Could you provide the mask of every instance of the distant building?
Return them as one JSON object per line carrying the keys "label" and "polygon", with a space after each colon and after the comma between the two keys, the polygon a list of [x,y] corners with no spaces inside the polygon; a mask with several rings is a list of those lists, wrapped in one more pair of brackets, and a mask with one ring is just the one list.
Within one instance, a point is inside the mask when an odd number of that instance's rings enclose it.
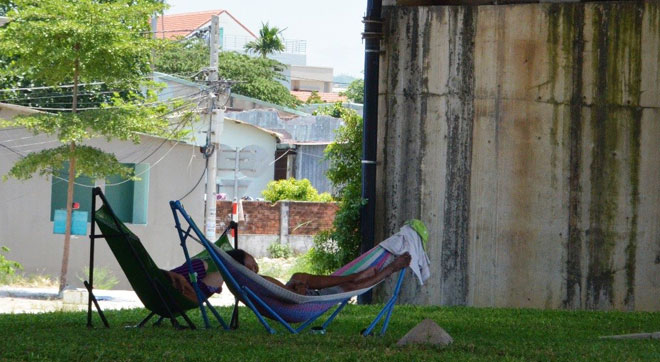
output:
{"label": "distant building", "polygon": [[[207,39],[212,15],[218,15],[220,24],[220,42],[219,47],[223,50],[245,53],[244,47],[249,42],[258,38],[257,34],[249,29],[226,10],[211,10],[199,12],[176,14],[169,14],[158,18],[155,32],[159,38],[172,39],[179,37],[191,38],[196,37]],[[305,40],[283,39],[285,47],[284,51],[268,56],[288,66],[283,72],[285,78],[282,82],[288,89],[293,90],[327,92],[333,92],[333,67],[322,67],[308,66],[306,56],[307,44]]]}
{"label": "distant building", "polygon": [[[326,176],[330,164],[324,158],[324,149],[335,139],[335,130],[343,124],[343,120],[327,116],[312,116],[311,114],[243,96],[232,94],[228,102],[225,123],[225,129],[221,138],[222,143],[243,147],[248,144],[246,140],[253,139],[250,144],[264,144],[263,148],[272,153],[271,161],[266,172],[260,173],[258,180],[248,187],[246,183],[251,178],[242,178],[239,192],[239,196],[261,197],[258,185],[265,185],[268,181],[294,177],[298,179],[307,178],[319,192],[333,192],[332,186]],[[200,92],[206,86],[163,73],[154,73],[154,79],[159,82],[164,82],[167,86],[161,93],[161,100],[176,97],[183,97]],[[221,192],[233,198],[233,187],[229,173],[217,176]],[[242,131],[229,134],[229,129],[238,121],[252,126],[259,130],[249,130],[244,126]],[[202,146],[205,136],[198,131],[197,144]],[[271,133],[269,137],[258,138],[253,133],[260,134]],[[242,142],[246,144],[235,145],[230,142]]]}
{"label": "distant building", "polygon": [[255,109],[247,111],[227,113],[227,117],[240,120],[247,123],[276,132],[280,135],[280,143],[277,148],[274,176],[274,180],[293,177],[297,179],[309,179],[313,186],[320,192],[334,192],[333,187],[326,175],[329,168],[329,163],[324,156],[324,149],[335,140],[335,131],[344,124],[343,120],[326,115],[314,116],[309,115],[290,119],[283,119],[273,110]]}
{"label": "distant building", "polygon": [[[165,15],[158,18],[156,33],[160,38],[172,39],[179,37],[201,37],[206,38],[210,27],[211,18],[214,14],[219,16],[220,28],[220,49],[227,51],[236,51],[245,54],[244,45],[258,38],[257,33],[253,32],[226,10],[210,10],[198,12]],[[285,50],[279,53],[270,57],[288,65],[306,65],[306,40],[283,39]]]}
{"label": "distant building", "polygon": [[220,45],[223,50],[242,50],[244,45],[258,37],[226,10],[210,10],[206,11],[177,14],[170,14],[158,18],[156,32],[158,38],[171,39],[182,37],[202,36],[204,32],[208,32],[212,15],[218,15],[220,26]]}

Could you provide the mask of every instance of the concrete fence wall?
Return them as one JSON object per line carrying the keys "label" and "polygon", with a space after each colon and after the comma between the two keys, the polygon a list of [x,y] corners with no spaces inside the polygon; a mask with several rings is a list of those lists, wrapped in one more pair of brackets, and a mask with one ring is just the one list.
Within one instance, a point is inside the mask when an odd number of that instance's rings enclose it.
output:
{"label": "concrete fence wall", "polygon": [[[377,240],[396,231],[407,218],[419,217],[430,227],[429,251],[432,264],[432,277],[424,288],[411,281],[405,285],[403,301],[424,304],[512,307],[660,310],[660,4],[656,1],[629,1],[480,6],[386,7],[380,90]],[[379,293],[389,294],[388,286]]]}
{"label": "concrete fence wall", "polygon": [[[269,246],[273,243],[281,243],[290,246],[297,253],[304,253],[313,246],[313,239],[315,235],[324,230],[331,228],[338,205],[333,203],[281,201],[276,203],[253,201],[242,201],[245,220],[239,222],[239,247],[256,256],[267,256]],[[217,201],[218,232],[222,232],[231,220],[232,206],[231,201]]]}

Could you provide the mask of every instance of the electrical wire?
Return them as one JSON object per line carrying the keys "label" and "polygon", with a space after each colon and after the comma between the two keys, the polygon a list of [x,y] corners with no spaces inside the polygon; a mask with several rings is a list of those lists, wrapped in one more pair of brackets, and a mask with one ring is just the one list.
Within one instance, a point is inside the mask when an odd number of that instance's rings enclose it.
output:
{"label": "electrical wire", "polygon": [[289,148],[279,157],[273,161],[268,164],[268,166],[270,166],[274,164],[289,153],[292,149]]}
{"label": "electrical wire", "polygon": [[183,196],[177,199],[178,200],[182,200],[186,198],[188,196],[198,187],[207,171],[209,159],[208,158],[204,158],[206,159],[205,168],[203,169],[201,174],[198,180],[194,186]]}
{"label": "electrical wire", "polygon": [[[17,98],[19,97],[3,99],[2,101],[9,100],[36,99],[58,98],[61,97],[69,97],[73,96],[73,93],[64,94],[61,92],[54,92],[46,93],[40,92],[39,97],[25,98]],[[79,93],[78,96],[86,96],[100,94],[107,94],[111,93],[127,91],[127,89],[111,89],[109,90],[99,91],[97,92]],[[169,85],[164,89],[168,90],[174,88],[189,88],[191,85],[179,84],[175,84],[173,85]],[[25,94],[29,96],[29,94],[25,93]],[[149,77],[150,79],[154,77]],[[164,93],[160,93],[160,95]]]}
{"label": "electrical wire", "polygon": [[[166,100],[140,104],[140,106],[148,106],[159,105],[177,100],[183,99],[189,97],[202,93],[204,91],[199,91],[188,95],[170,98]],[[29,108],[40,110],[63,111],[73,111],[73,108],[62,108],[40,107],[31,107]],[[110,106],[106,107],[94,107],[80,108],[76,108],[76,111],[92,110],[107,109],[117,109],[122,108],[115,106]]]}
{"label": "electrical wire", "polygon": [[[65,84],[67,85],[51,86],[29,87],[18,88],[8,89],[0,89],[0,92],[7,92],[25,90],[32,90],[49,89],[68,88],[72,88],[75,86],[72,84]],[[78,84],[79,88],[80,86],[95,85],[101,85],[106,83],[104,82],[92,82],[90,83],[82,83]]]}
{"label": "electrical wire", "polygon": [[[172,150],[172,149],[181,142],[177,140],[172,146],[162,157],[152,164],[145,170],[135,176],[139,176],[145,173],[162,161]],[[0,146],[23,158],[26,156],[17,150],[2,143],[0,143]],[[157,148],[139,162],[140,163],[150,157],[163,146],[166,142],[172,139],[166,138]],[[183,121],[178,123],[176,127],[171,131],[172,136],[184,123]],[[188,105],[184,105],[167,113],[164,115],[171,114],[186,107]],[[125,180],[118,183],[110,184],[106,184],[106,186],[113,186],[123,184],[132,180]],[[68,179],[64,178],[58,176],[53,174],[52,177],[60,180],[68,182]],[[74,184],[83,187],[87,188],[91,188],[95,187],[74,182]],[[57,141],[49,141],[43,143],[54,142],[59,142]]]}

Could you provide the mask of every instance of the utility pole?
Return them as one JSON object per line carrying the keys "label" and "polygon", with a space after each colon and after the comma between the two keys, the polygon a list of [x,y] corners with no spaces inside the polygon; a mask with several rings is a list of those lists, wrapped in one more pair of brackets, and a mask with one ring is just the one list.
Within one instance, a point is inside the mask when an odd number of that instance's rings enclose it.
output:
{"label": "utility pole", "polygon": [[220,135],[222,131],[224,122],[224,105],[219,105],[217,91],[224,88],[218,88],[218,56],[219,34],[219,16],[213,15],[211,21],[211,28],[209,44],[210,54],[210,65],[208,75],[208,82],[213,90],[210,100],[209,112],[210,132],[209,139],[211,144],[206,146],[212,147],[212,151],[208,158],[206,189],[205,220],[205,235],[208,240],[212,242],[216,242],[216,202],[217,188],[216,184],[217,174],[217,158],[220,142]]}
{"label": "utility pole", "polygon": [[[210,118],[209,139],[212,145],[206,145],[212,147],[212,153],[208,155],[207,178],[205,224],[205,236],[211,242],[216,242],[216,202],[217,188],[216,184],[217,174],[217,160],[220,147],[220,136],[224,123],[224,104],[220,104],[220,100],[224,100],[224,95],[227,91],[229,82],[218,80],[218,58],[220,39],[219,17],[215,14],[211,19],[211,28],[209,40],[210,58],[210,67],[208,73],[207,83],[213,89],[213,93],[210,99]],[[230,324],[231,329],[238,329],[238,298],[235,298],[235,303]]]}

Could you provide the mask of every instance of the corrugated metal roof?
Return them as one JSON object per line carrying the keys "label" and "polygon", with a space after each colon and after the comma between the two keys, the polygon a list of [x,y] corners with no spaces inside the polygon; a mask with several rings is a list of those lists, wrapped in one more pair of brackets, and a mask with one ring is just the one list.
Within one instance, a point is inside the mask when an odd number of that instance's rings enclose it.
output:
{"label": "corrugated metal roof", "polygon": [[252,127],[268,134],[276,138],[279,143],[283,139],[283,135],[279,133],[251,124],[250,123],[235,119],[233,119],[225,117],[224,120],[227,121],[232,121],[238,124],[246,125],[247,126]]}

